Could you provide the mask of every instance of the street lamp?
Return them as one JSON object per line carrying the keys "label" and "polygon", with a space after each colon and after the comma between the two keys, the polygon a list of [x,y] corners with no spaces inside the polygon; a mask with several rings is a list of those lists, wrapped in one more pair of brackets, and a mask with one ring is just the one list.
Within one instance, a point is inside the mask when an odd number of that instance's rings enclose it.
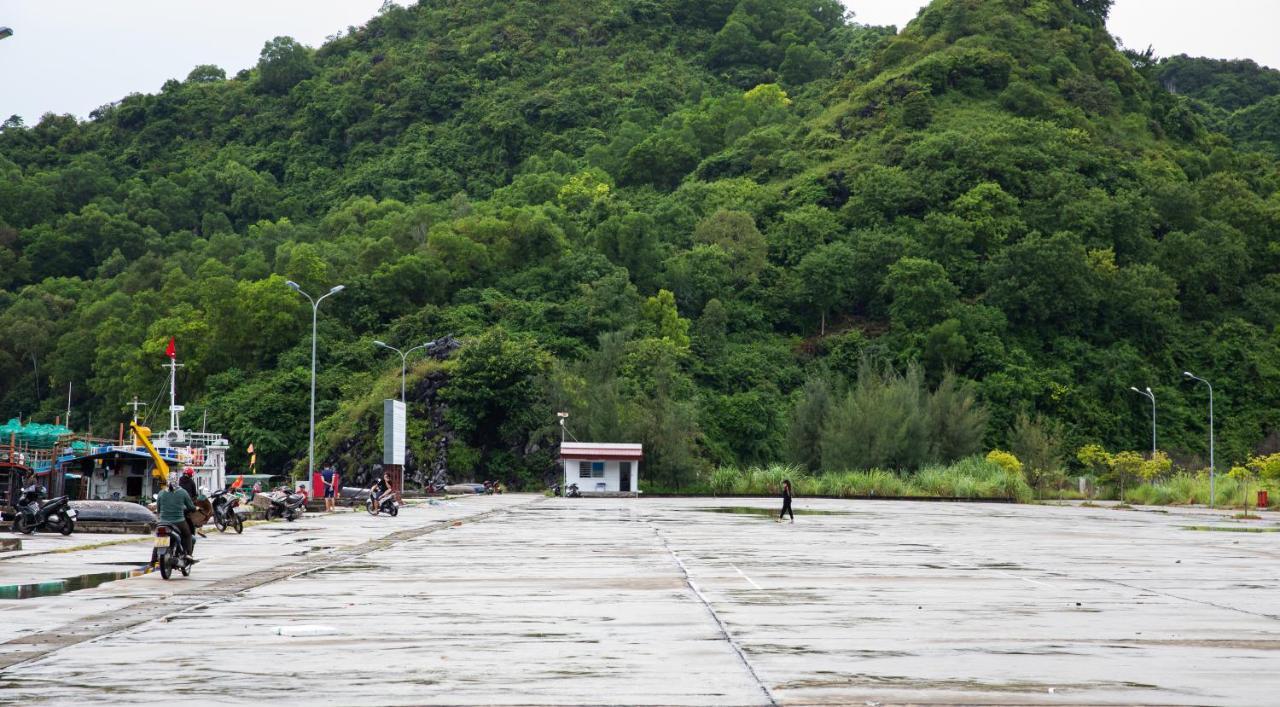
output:
{"label": "street lamp", "polygon": [[1145,388],[1145,392],[1136,388],[1131,386],[1130,390],[1150,399],[1152,406],[1152,457],[1154,458],[1157,449],[1156,442],[1156,400],[1154,395],[1149,387]]}
{"label": "street lamp", "polygon": [[308,294],[295,282],[290,280],[286,282],[289,287],[308,299],[312,306],[313,312],[310,401],[309,437],[308,458],[308,483],[314,474],[314,448],[315,414],[316,355],[317,327],[318,306],[324,299],[345,289],[344,285],[338,285],[332,288],[329,292],[315,300]]}
{"label": "street lamp", "polygon": [[379,347],[391,350],[399,354],[402,358],[401,403],[406,402],[405,391],[405,382],[407,358],[410,353],[419,349],[423,349],[429,347],[435,343],[434,340],[418,346],[411,348],[406,351],[402,351],[381,341],[376,340],[372,343]]}
{"label": "street lamp", "polygon": [[8,27],[0,27],[0,39],[4,39],[13,36],[13,30]]}
{"label": "street lamp", "polygon": [[1208,381],[1195,375],[1188,371],[1183,373],[1186,378],[1203,383],[1208,387],[1209,393],[1209,442],[1210,464],[1210,479],[1211,485],[1209,506],[1213,509],[1215,500],[1215,470],[1214,447],[1214,421],[1213,398],[1213,387]]}
{"label": "street lamp", "polygon": [[567,470],[567,466],[563,456],[563,447],[565,439],[566,427],[566,421],[569,416],[569,412],[557,412],[558,422],[561,429],[561,443],[559,451],[562,467],[562,477],[566,489],[565,493],[567,494],[568,479]]}

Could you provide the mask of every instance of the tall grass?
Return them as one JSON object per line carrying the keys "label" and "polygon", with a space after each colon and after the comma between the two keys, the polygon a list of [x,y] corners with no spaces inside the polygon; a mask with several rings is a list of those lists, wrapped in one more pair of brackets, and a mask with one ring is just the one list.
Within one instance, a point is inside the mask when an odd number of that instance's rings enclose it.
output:
{"label": "tall grass", "polygon": [[[1210,498],[1210,481],[1207,473],[1189,473],[1183,472],[1157,481],[1145,483],[1126,489],[1123,500],[1131,504],[1146,505],[1208,505]],[[1257,490],[1267,490],[1270,496],[1270,507],[1280,506],[1280,490],[1275,483],[1252,481],[1247,486],[1239,480],[1219,473],[1214,484],[1214,505],[1218,507],[1239,507],[1247,504],[1252,507],[1257,499]]]}
{"label": "tall grass", "polygon": [[798,496],[827,496],[844,498],[867,497],[936,497],[970,499],[991,498],[1009,499],[1024,502],[1032,500],[1033,494],[1025,479],[979,457],[969,457],[950,465],[925,467],[915,474],[900,474],[883,470],[833,472],[815,475],[799,467],[779,464],[744,469],[722,467],[711,473],[708,485],[712,493],[719,495],[775,495],[781,492],[782,481],[789,478]]}

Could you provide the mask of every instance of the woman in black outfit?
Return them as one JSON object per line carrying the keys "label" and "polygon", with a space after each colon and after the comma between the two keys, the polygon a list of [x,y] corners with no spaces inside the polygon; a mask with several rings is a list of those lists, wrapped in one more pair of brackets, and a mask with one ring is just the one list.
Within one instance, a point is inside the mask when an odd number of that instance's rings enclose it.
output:
{"label": "woman in black outfit", "polygon": [[794,524],[794,513],[792,510],[792,489],[790,480],[784,480],[783,485],[783,503],[782,508],[777,522],[781,522],[784,516],[790,515],[790,522]]}

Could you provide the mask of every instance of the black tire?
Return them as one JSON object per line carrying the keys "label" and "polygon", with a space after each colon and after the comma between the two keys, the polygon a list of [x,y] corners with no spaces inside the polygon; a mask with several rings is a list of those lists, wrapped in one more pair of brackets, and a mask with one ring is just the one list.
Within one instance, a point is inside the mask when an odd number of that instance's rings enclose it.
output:
{"label": "black tire", "polygon": [[366,501],[366,509],[370,515],[377,516],[379,513],[379,509],[376,504],[372,496]]}
{"label": "black tire", "polygon": [[232,520],[236,534],[243,534],[243,522],[238,515],[233,515]]}
{"label": "black tire", "polygon": [[389,510],[389,514],[394,517],[398,516],[398,506],[392,505]]}
{"label": "black tire", "polygon": [[183,577],[189,577],[191,573],[191,564],[184,562],[179,565],[179,569]]}
{"label": "black tire", "polygon": [[34,533],[34,525],[30,524],[25,516],[20,514],[15,517],[13,529],[15,533],[30,535]]}
{"label": "black tire", "polygon": [[[165,552],[160,553],[158,563],[161,576],[165,580],[171,579],[173,566],[170,553],[167,549]],[[171,536],[170,540],[171,544],[175,540]]]}
{"label": "black tire", "polygon": [[267,509],[266,514],[266,518],[268,521],[273,520],[278,516],[278,511],[273,507]]}
{"label": "black tire", "polygon": [[286,511],[284,517],[287,522],[292,522],[296,520],[295,512],[291,510],[290,511]]}
{"label": "black tire", "polygon": [[58,513],[59,521],[59,531],[62,535],[67,536],[71,535],[74,531],[75,522],[64,509]]}
{"label": "black tire", "polygon": [[215,512],[214,517],[214,524],[219,532],[225,532],[227,528],[227,523],[220,515]]}

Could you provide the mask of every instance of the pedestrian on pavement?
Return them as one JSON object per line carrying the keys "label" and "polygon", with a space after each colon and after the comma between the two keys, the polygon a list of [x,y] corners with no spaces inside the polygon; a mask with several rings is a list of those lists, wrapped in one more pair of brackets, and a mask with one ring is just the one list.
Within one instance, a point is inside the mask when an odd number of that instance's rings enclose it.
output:
{"label": "pedestrian on pavement", "polygon": [[323,487],[323,495],[326,511],[335,511],[335,499],[336,491],[335,484],[337,480],[337,476],[335,470],[330,466],[326,466],[321,472]]}
{"label": "pedestrian on pavement", "polygon": [[790,480],[785,478],[783,482],[782,493],[783,503],[781,511],[776,522],[781,522],[784,516],[790,515],[790,522],[794,524],[794,513],[792,509],[792,488]]}

